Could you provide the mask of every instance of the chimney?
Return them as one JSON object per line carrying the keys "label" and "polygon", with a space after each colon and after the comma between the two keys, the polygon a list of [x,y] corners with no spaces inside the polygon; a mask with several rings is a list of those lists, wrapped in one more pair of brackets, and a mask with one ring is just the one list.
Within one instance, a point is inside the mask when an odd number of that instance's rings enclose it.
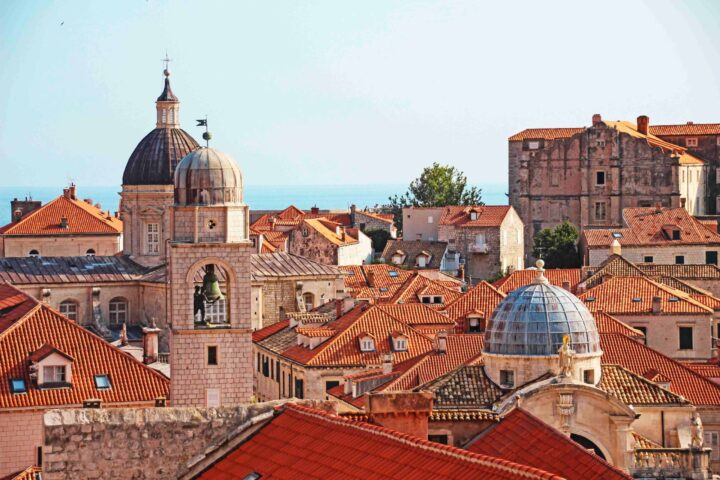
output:
{"label": "chimney", "polygon": [[422,391],[420,392],[394,392],[390,393],[382,392],[368,394],[367,401],[368,415],[372,423],[423,439],[427,439],[428,433],[428,420],[432,412],[433,400],[433,392]]}
{"label": "chimney", "polygon": [[160,329],[152,327],[143,327],[143,363],[150,364],[157,362],[158,358],[158,351],[159,349],[158,344]]}
{"label": "chimney", "polygon": [[648,133],[649,121],[649,117],[645,115],[642,115],[637,117],[637,131],[643,135],[647,135]]}
{"label": "chimney", "polygon": [[41,202],[32,200],[32,198],[27,198],[26,196],[25,200],[19,200],[16,198],[11,201],[11,205],[12,217],[13,221],[18,221],[25,215],[41,207]]}
{"label": "chimney", "polygon": [[594,114],[592,117],[592,124],[593,126],[597,126],[598,124],[602,123],[602,119],[601,114]]}
{"label": "chimney", "polygon": [[319,214],[319,209],[316,205],[312,207],[311,208],[311,214]]}
{"label": "chimney", "polygon": [[465,278],[465,271],[464,264],[460,264],[458,267],[458,278],[463,279]]}
{"label": "chimney", "polygon": [[436,350],[438,354],[447,354],[447,331],[438,331],[436,339]]}
{"label": "chimney", "polygon": [[69,226],[69,221],[67,217],[63,216],[60,221],[60,228],[67,229]]}
{"label": "chimney", "polygon": [[621,256],[622,254],[622,248],[620,243],[618,239],[614,239],[611,243],[610,248],[610,254],[612,255],[616,255]]}
{"label": "chimney", "polygon": [[652,313],[661,313],[662,311],[662,302],[661,297],[657,296],[652,297]]}
{"label": "chimney", "polygon": [[271,231],[275,231],[276,217],[275,218],[274,216],[270,218],[270,227]]}
{"label": "chimney", "polygon": [[76,194],[76,185],[73,183],[72,182],[68,188],[69,194],[69,198],[73,200],[75,200],[77,199]]}
{"label": "chimney", "polygon": [[355,204],[351,204],[350,209],[350,218],[351,222],[350,223],[352,227],[356,227],[356,218],[355,220],[356,214],[356,206]]}
{"label": "chimney", "polygon": [[570,291],[570,282],[568,281],[563,281],[562,284],[562,288],[566,290],[566,291]]}
{"label": "chimney", "polygon": [[393,368],[393,357],[392,353],[385,353],[382,357],[382,373],[385,374],[389,374],[392,372]]}
{"label": "chimney", "polygon": [[368,286],[369,287],[373,288],[375,285],[375,274],[373,270],[368,269],[366,273],[367,280]]}

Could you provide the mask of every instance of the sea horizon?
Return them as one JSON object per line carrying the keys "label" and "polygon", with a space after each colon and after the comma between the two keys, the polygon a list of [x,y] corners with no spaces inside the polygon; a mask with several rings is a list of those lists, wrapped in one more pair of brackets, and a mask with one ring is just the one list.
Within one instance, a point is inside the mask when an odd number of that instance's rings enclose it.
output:
{"label": "sea horizon", "polygon": [[[307,211],[314,206],[327,210],[347,210],[353,203],[358,208],[370,208],[387,203],[390,196],[403,194],[407,189],[407,185],[395,184],[347,184],[343,185],[245,185],[245,202],[249,205],[251,210],[280,210],[292,205]],[[0,226],[9,223],[11,219],[10,200],[30,198],[46,203],[62,194],[64,183],[53,186],[0,186]],[[93,204],[99,203],[104,210],[118,211],[121,187],[116,185],[98,186],[86,186],[78,185],[77,190],[78,199],[92,199]],[[506,183],[489,183],[477,186],[482,189],[482,201],[489,205],[505,205],[509,202],[506,195],[507,187]]]}

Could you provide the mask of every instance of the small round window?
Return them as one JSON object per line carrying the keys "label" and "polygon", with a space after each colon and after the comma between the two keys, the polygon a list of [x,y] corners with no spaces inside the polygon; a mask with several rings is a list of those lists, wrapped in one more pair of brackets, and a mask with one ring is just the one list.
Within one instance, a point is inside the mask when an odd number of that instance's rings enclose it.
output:
{"label": "small round window", "polygon": [[217,225],[215,220],[209,220],[208,225],[208,229],[213,230],[216,226]]}

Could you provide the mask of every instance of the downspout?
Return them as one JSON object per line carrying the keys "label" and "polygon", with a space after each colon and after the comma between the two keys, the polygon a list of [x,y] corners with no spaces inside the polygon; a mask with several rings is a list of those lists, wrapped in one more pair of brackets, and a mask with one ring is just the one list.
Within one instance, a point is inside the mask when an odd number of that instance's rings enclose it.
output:
{"label": "downspout", "polygon": [[665,433],[665,419],[664,410],[662,410],[661,413],[661,443],[663,448],[667,447],[666,446]]}

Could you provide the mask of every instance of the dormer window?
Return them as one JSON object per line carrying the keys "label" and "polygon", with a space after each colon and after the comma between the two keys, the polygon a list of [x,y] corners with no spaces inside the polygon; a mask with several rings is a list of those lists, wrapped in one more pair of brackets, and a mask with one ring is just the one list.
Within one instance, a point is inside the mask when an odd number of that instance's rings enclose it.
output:
{"label": "dormer window", "polygon": [[470,214],[470,220],[474,221],[478,219],[478,213],[475,211],[471,211]]}
{"label": "dormer window", "polygon": [[375,341],[373,337],[369,335],[364,335],[359,338],[360,348],[361,352],[371,352],[375,351]]}
{"label": "dormer window", "polygon": [[672,230],[672,240],[680,240],[681,236],[681,234],[680,230],[676,229]]}
{"label": "dormer window", "polygon": [[408,345],[408,340],[406,336],[400,332],[396,332],[391,335],[392,349],[397,352],[407,351]]}
{"label": "dormer window", "polygon": [[40,256],[39,251],[37,250],[30,250],[29,255],[31,257],[36,258]]}
{"label": "dormer window", "polygon": [[97,389],[102,390],[109,389],[111,386],[109,375],[105,374],[101,374],[99,375],[95,375],[94,378],[95,385]]}
{"label": "dormer window", "polygon": [[11,393],[16,394],[22,394],[27,393],[27,387],[26,383],[24,379],[16,378],[12,378],[14,379],[10,379],[10,389]]}
{"label": "dormer window", "polygon": [[45,344],[34,352],[29,355],[31,377],[36,379],[37,385],[41,388],[56,388],[67,387],[71,383],[72,377],[72,364],[73,358],[50,344]]}
{"label": "dormer window", "polygon": [[56,384],[62,384],[66,383],[66,366],[62,365],[52,365],[48,366],[43,366],[43,383]]}

